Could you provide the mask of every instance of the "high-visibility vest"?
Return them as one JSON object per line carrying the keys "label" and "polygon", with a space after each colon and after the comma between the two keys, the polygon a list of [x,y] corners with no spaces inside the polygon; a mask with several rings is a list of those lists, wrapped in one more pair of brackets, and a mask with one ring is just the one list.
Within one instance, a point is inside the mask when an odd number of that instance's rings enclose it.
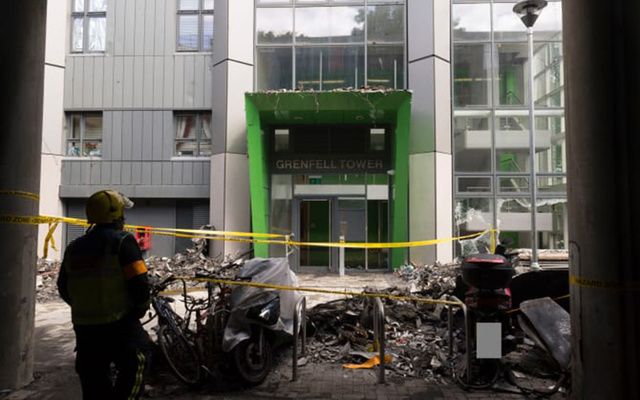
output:
{"label": "high-visibility vest", "polygon": [[126,289],[126,283],[122,267],[119,261],[119,251],[122,241],[128,233],[116,231],[107,231],[91,240],[101,241],[102,254],[97,254],[82,248],[83,240],[86,236],[78,240],[68,248],[66,256],[67,260],[64,264],[67,280],[68,293],[71,300],[72,322],[79,325],[88,325],[105,324],[122,319],[131,309],[132,303]]}

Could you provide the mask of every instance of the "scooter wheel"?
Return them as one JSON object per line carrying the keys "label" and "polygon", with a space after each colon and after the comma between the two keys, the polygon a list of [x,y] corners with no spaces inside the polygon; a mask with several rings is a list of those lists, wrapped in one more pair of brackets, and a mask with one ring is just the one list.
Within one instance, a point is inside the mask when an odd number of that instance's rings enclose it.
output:
{"label": "scooter wheel", "polygon": [[[263,382],[271,371],[273,363],[273,355],[270,342],[262,335],[254,335],[250,338],[241,342],[233,349],[233,363],[240,379],[246,384],[250,386],[256,386]],[[259,342],[262,337],[262,343]]]}

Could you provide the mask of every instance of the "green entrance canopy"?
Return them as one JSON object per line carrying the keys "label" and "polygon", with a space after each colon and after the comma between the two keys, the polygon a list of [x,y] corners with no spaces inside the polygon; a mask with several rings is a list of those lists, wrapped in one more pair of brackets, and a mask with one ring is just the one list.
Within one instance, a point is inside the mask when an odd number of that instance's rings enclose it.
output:
{"label": "green entrance canopy", "polygon": [[[392,155],[392,164],[394,172],[391,205],[392,220],[391,227],[392,241],[406,241],[408,236],[408,166],[411,92],[404,90],[338,90],[334,91],[312,92],[291,91],[245,93],[250,181],[252,224],[254,232],[268,233],[269,229],[269,177],[266,136],[262,129],[272,126],[315,124],[331,125],[348,124],[386,124],[394,127]],[[406,261],[406,249],[392,249],[391,254],[391,266],[396,267]],[[264,244],[255,244],[255,256],[268,257],[268,246]]]}

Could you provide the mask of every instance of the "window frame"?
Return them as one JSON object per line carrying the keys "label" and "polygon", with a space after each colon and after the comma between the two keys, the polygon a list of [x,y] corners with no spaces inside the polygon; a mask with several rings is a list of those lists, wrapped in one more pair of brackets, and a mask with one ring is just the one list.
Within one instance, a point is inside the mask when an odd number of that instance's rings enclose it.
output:
{"label": "window frame", "polygon": [[[174,112],[174,125],[173,148],[173,157],[181,158],[190,157],[203,158],[210,157],[213,153],[213,137],[207,139],[203,139],[204,135],[204,116],[208,114],[210,122],[212,119],[212,112],[207,110],[181,110]],[[195,138],[191,139],[181,139],[177,137],[178,129],[178,119],[181,117],[186,117],[191,116],[195,117]],[[179,154],[177,147],[178,143],[195,143],[196,154]],[[201,150],[201,144],[208,141],[211,151],[207,154],[203,154]],[[210,126],[212,132],[212,125],[211,127]]]}
{"label": "window frame", "polygon": [[[70,53],[77,54],[89,53],[94,54],[102,54],[106,52],[106,40],[107,26],[106,22],[107,18],[107,2],[105,2],[105,11],[90,11],[89,8],[91,0],[83,0],[83,11],[74,11],[74,0],[70,0],[71,4],[71,12],[70,17],[71,21],[70,26]],[[89,20],[92,18],[99,18],[101,17],[105,19],[105,39],[104,48],[100,50],[88,50]],[[83,32],[82,37],[82,49],[78,50],[74,48],[73,44],[74,36],[74,25],[73,21],[78,18],[82,19]]]}
{"label": "window frame", "polygon": [[[65,149],[64,156],[72,158],[102,158],[102,146],[100,150],[100,155],[84,155],[83,152],[85,143],[90,142],[103,144],[104,136],[104,120],[102,112],[90,111],[88,112],[76,111],[66,112],[65,117],[66,122]],[[102,125],[100,139],[89,139],[85,140],[86,122],[86,117],[98,117],[99,115]],[[74,130],[73,119],[76,115],[80,117],[79,131],[80,130],[78,139],[70,137]],[[69,142],[79,142],[78,150],[78,154],[69,154]]]}
{"label": "window frame", "polygon": [[[203,45],[204,43],[204,24],[203,17],[206,15],[211,15],[213,19],[213,25],[215,31],[215,8],[207,9],[203,8],[206,0],[198,0],[198,10],[180,10],[180,0],[176,0],[176,29],[175,46],[176,52],[183,53],[196,53],[201,52],[208,53],[212,53],[213,49],[214,32],[211,33],[212,41],[210,49],[205,49]],[[180,43],[180,16],[197,16],[198,20],[197,25],[198,23],[198,49],[190,48],[181,48]]]}

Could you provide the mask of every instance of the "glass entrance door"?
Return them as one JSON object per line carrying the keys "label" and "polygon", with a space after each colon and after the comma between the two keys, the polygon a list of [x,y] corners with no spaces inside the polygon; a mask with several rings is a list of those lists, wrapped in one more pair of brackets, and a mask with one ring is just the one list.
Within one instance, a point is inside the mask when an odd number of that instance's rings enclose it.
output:
{"label": "glass entrance door", "polygon": [[[338,243],[340,236],[344,236],[346,242],[366,242],[366,198],[337,198],[335,202],[337,208],[334,212],[338,222],[335,226],[334,231],[334,241]],[[366,269],[367,262],[365,249],[349,248],[345,248],[345,268],[350,269],[362,270]]]}
{"label": "glass entrance door", "polygon": [[[331,241],[331,199],[301,199],[299,202],[299,217],[300,241],[305,242],[327,242]],[[300,267],[330,267],[331,263],[331,255],[330,248],[310,246],[301,246],[299,250],[300,254]]]}

